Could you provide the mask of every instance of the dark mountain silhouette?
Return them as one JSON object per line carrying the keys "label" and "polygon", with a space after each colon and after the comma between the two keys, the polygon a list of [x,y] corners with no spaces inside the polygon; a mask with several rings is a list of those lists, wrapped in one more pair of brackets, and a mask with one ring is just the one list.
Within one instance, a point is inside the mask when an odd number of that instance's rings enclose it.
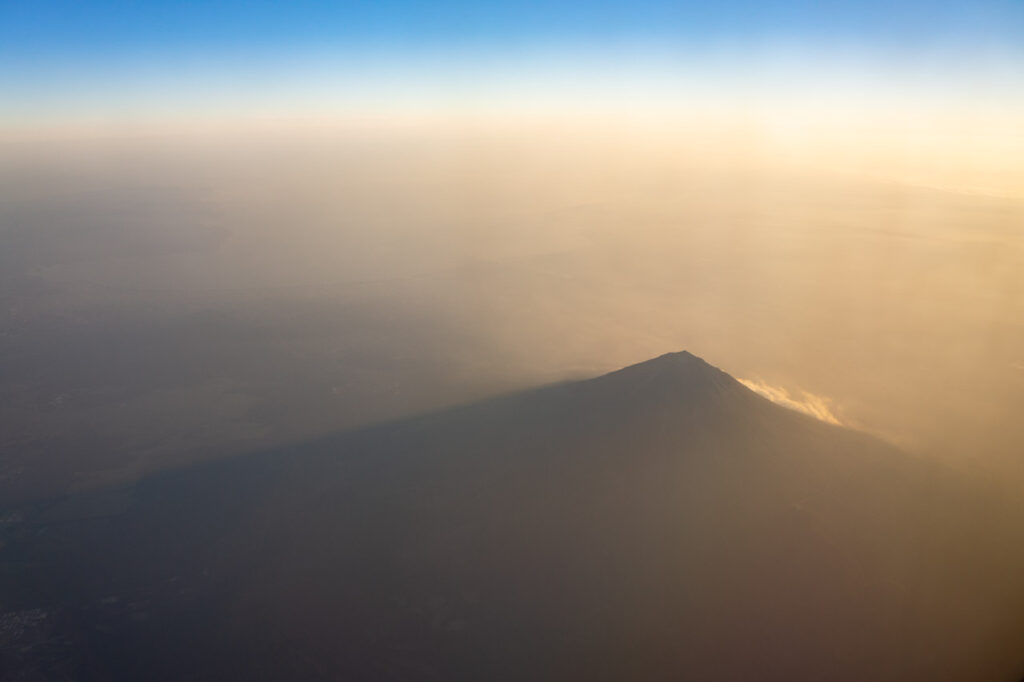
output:
{"label": "dark mountain silhouette", "polygon": [[0,678],[12,680],[947,680],[1013,679],[1021,660],[1021,553],[997,523],[995,505],[943,470],[869,437],[774,405],[693,355],[675,352],[589,381],[568,383],[277,450],[154,476],[133,486],[45,503],[6,514],[0,583]]}

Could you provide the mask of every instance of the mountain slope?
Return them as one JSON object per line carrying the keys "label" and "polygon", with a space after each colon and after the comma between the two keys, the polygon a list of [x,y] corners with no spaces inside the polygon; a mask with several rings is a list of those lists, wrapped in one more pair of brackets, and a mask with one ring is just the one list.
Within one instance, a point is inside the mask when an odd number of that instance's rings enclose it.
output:
{"label": "mountain slope", "polygon": [[1020,662],[1022,595],[1020,551],[1007,543],[995,509],[945,472],[861,434],[825,424],[772,404],[689,353],[677,352],[591,380],[564,384],[275,451],[152,477],[136,486],[39,506],[10,522],[2,557],[5,609],[15,621],[44,613],[39,629],[6,640],[2,670],[13,679],[179,680],[267,679],[892,680],[1012,679]]}

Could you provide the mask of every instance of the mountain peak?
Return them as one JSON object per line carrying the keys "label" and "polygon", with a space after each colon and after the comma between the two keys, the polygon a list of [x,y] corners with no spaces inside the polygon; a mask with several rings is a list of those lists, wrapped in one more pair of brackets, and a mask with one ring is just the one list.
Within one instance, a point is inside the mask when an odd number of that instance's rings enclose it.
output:
{"label": "mountain peak", "polygon": [[638,363],[610,373],[599,379],[616,384],[618,389],[640,392],[670,393],[678,397],[694,398],[744,387],[731,376],[690,352],[684,350],[669,353]]}
{"label": "mountain peak", "polygon": [[650,363],[659,365],[659,366],[680,368],[690,365],[702,365],[706,367],[714,369],[711,365],[699,357],[686,350],[670,352],[661,355],[639,364],[645,364]]}
{"label": "mountain peak", "polygon": [[610,374],[627,373],[666,373],[679,376],[722,375],[728,377],[725,373],[688,351],[683,351],[670,352],[645,361],[628,366]]}

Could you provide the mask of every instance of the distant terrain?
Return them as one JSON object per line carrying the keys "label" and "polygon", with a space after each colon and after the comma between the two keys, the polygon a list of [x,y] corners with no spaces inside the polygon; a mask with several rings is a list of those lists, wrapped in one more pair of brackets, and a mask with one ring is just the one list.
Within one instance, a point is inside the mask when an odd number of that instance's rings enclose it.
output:
{"label": "distant terrain", "polygon": [[856,431],[825,423],[773,404],[702,360],[686,352],[670,354],[590,380],[566,383],[153,475],[135,482],[8,507],[0,518],[0,678],[13,681],[104,680],[1017,680],[1024,666],[1024,555],[1017,510],[973,480]]}

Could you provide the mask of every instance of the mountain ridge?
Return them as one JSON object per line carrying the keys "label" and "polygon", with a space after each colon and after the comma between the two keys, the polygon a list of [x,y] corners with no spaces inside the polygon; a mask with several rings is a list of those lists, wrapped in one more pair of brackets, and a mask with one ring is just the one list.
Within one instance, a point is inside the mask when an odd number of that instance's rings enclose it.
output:
{"label": "mountain ridge", "polygon": [[776,406],[689,352],[668,354],[588,380],[561,384],[262,453],[161,474],[101,497],[101,505],[45,505],[8,527],[0,557],[0,605],[11,618],[47,624],[0,637],[0,672],[13,679],[60,679],[53,671],[75,669],[80,680],[362,679],[533,680],[864,680],[1007,679],[1020,649],[979,658],[991,627],[1005,628],[1008,648],[1024,642],[1012,625],[1024,606],[1024,595],[1000,593],[996,586],[1015,583],[977,571],[965,582],[963,559],[1003,555],[999,570],[1017,571],[999,535],[985,534],[984,505],[926,464],[870,437]]}

